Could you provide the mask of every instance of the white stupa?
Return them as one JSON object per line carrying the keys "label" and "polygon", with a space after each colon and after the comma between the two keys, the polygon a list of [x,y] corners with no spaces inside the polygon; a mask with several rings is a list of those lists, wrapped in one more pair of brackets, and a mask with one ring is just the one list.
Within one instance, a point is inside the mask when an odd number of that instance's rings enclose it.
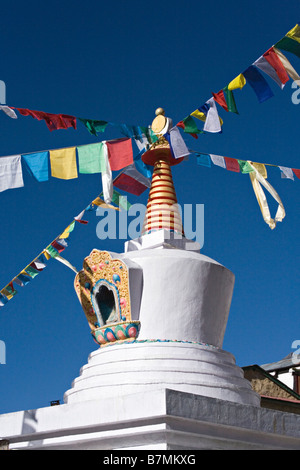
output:
{"label": "white stupa", "polygon": [[10,448],[61,449],[231,449],[300,448],[300,416],[292,414],[287,418],[285,413],[260,408],[260,396],[252,390],[250,382],[244,378],[243,370],[237,366],[233,355],[222,348],[234,286],[234,274],[216,261],[200,253],[198,244],[185,238],[179,211],[175,211],[177,201],[170,168],[175,163],[180,163],[180,159],[173,159],[168,142],[161,136],[172,125],[161,109],[151,125],[159,140],[143,155],[144,162],[154,166],[144,226],[140,238],[126,242],[124,252],[120,254],[94,249],[84,261],[83,268],[75,277],[75,288],[98,347],[90,356],[65,394],[63,405],[0,416],[0,436],[10,442]]}

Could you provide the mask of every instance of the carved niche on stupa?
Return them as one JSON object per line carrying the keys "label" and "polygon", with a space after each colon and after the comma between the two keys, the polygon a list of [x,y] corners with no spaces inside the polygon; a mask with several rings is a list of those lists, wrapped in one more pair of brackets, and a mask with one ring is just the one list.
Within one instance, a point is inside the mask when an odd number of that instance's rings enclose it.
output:
{"label": "carved niche on stupa", "polygon": [[[101,346],[122,341],[132,341],[136,339],[139,333],[140,326],[139,317],[139,312],[142,290],[142,271],[139,266],[127,260],[122,260],[118,258],[114,258],[113,254],[106,251],[101,251],[94,249],[89,256],[84,259],[83,268],[75,277],[74,287],[89,324],[93,338]],[[131,284],[136,288],[130,290]]]}

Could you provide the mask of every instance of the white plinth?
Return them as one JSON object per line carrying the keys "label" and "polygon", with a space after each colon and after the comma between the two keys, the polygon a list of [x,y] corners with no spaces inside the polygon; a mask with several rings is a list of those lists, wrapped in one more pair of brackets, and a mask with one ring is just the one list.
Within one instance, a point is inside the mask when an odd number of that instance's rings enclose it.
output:
{"label": "white plinth", "polygon": [[[285,413],[257,407],[228,402],[223,400],[190,394],[172,390],[161,389],[154,391],[123,395],[122,399],[107,396],[107,398],[0,415],[0,438],[8,441],[9,449],[32,450],[105,450],[124,451],[131,450],[130,454],[137,458],[137,464],[147,463],[147,455],[157,454],[165,450],[183,450],[188,451],[201,450],[300,450],[300,415]],[[98,464],[104,463],[102,453],[97,453],[96,459]],[[196,453],[197,463],[201,464],[200,455]],[[131,452],[134,451],[147,451],[147,453]],[[121,451],[112,455],[122,455]],[[194,452],[184,452],[188,455]]]}
{"label": "white plinth", "polygon": [[242,369],[238,367],[232,354],[212,346],[185,342],[161,341],[139,341],[132,343],[106,346],[95,351],[89,356],[88,363],[81,368],[80,376],[73,381],[72,388],[65,393],[64,398],[65,403],[76,403],[89,400],[102,399],[109,397],[120,398],[125,395],[135,393],[153,392],[162,388],[166,388],[209,397],[213,397],[237,403],[260,406],[260,397],[252,389],[249,381],[244,378]]}

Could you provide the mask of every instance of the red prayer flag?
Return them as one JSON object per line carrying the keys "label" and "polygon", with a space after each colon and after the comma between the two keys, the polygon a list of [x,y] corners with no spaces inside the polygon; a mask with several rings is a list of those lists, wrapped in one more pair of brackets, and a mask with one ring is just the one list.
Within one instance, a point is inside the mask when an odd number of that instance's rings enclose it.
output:
{"label": "red prayer flag", "polygon": [[217,93],[212,93],[213,96],[215,101],[224,109],[228,112],[228,108],[225,97],[224,92],[225,91],[221,90]]}
{"label": "red prayer flag", "polygon": [[56,241],[55,241],[50,244],[60,253],[63,251],[64,251],[65,247]]}
{"label": "red prayer flag", "polygon": [[236,172],[240,172],[240,169],[239,164],[237,160],[229,157],[224,157],[226,164],[226,166],[227,170]]}
{"label": "red prayer flag", "polygon": [[283,65],[279,57],[275,52],[273,47],[270,48],[270,49],[263,54],[263,56],[268,62],[275,70],[282,84],[285,84],[289,79],[289,77],[284,66]]}
{"label": "red prayer flag", "polygon": [[295,175],[300,179],[300,169],[292,169]]}
{"label": "red prayer flag", "polygon": [[113,185],[119,189],[137,196],[141,195],[147,188],[148,187],[125,173],[122,173],[114,180]]}
{"label": "red prayer flag", "polygon": [[60,129],[66,129],[70,127],[76,128],[76,117],[64,114],[56,114],[48,113],[41,111],[36,111],[27,109],[19,108],[13,108],[18,110],[22,116],[30,116],[38,120],[44,120],[47,126],[50,131]]}
{"label": "red prayer flag", "polygon": [[127,166],[131,165],[133,162],[133,155],[132,142],[130,138],[121,138],[123,139],[118,139],[114,141],[107,141],[108,156],[111,170],[114,171],[118,171],[122,169]]}

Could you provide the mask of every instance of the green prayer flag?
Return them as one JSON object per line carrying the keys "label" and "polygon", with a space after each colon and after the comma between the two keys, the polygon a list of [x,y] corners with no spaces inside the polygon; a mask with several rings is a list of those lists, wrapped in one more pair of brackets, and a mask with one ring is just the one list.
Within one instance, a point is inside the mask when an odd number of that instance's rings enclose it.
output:
{"label": "green prayer flag", "polygon": [[28,266],[25,270],[29,275],[32,279],[33,278],[39,274],[39,272],[35,269],[30,266]]}
{"label": "green prayer flag", "polygon": [[290,52],[294,54],[300,58],[300,43],[297,41],[292,39],[292,38],[285,36],[285,37],[281,39],[278,43],[276,43],[274,47],[278,49],[284,50],[288,52]]}
{"label": "green prayer flag", "polygon": [[238,114],[238,111],[236,105],[234,96],[233,91],[228,89],[228,86],[227,86],[223,89],[225,97],[227,106],[228,107],[228,111],[231,112]]}
{"label": "green prayer flag", "polygon": [[249,173],[253,171],[255,171],[254,170],[250,164],[247,161],[239,160],[238,161],[240,168],[241,173]]}
{"label": "green prayer flag", "polygon": [[101,141],[100,143],[86,145],[77,147],[79,168],[79,172],[83,174],[102,173],[100,172],[105,171],[106,167],[103,153],[102,149],[103,145]]}
{"label": "green prayer flag", "polygon": [[184,132],[194,134],[203,133],[203,131],[199,130],[194,120],[191,116],[187,116],[183,121],[184,127]]}
{"label": "green prayer flag", "polygon": [[51,257],[54,258],[59,255],[58,251],[51,245],[49,245],[46,249],[46,250]]}
{"label": "green prayer flag", "polygon": [[124,196],[119,193],[115,190],[113,192],[112,198],[112,202],[118,206],[124,209],[124,210],[128,210],[131,206],[131,205],[127,200],[127,196]]}
{"label": "green prayer flag", "polygon": [[97,136],[98,133],[103,132],[104,132],[108,124],[108,122],[104,121],[87,119],[79,118],[79,119],[86,127],[90,133],[96,136]]}

